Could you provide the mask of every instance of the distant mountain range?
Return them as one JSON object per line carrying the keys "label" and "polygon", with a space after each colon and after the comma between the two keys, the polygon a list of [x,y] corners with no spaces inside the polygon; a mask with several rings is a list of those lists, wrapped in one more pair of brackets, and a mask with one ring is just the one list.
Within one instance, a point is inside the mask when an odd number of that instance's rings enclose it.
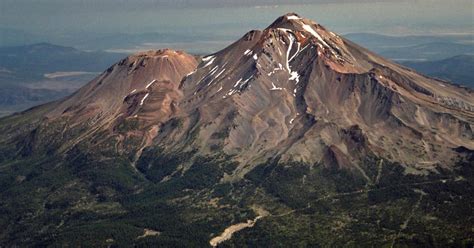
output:
{"label": "distant mountain range", "polygon": [[414,61],[421,60],[419,61],[438,60],[443,59],[451,57],[455,55],[463,55],[465,54],[470,55],[474,55],[474,47],[472,44],[470,45],[461,44],[445,42],[441,42],[437,43],[428,43],[420,45],[398,48],[385,49],[381,51],[381,54],[396,61]]}
{"label": "distant mountain range", "polygon": [[40,43],[31,45],[10,47],[0,47],[0,116],[24,109],[38,104],[64,97],[83,85],[115,62],[126,55],[122,54],[101,52],[85,52],[69,47],[60,46],[47,43]]}
{"label": "distant mountain range", "polygon": [[[292,12],[278,18],[264,30],[253,30],[220,51],[203,56],[170,49],[142,52],[123,58],[69,96],[0,119],[0,246],[11,247],[359,247],[471,247],[474,241],[472,233],[474,194],[474,90],[423,75],[383,57],[327,29],[321,25]],[[48,78],[70,74],[49,72]]]}
{"label": "distant mountain range", "polygon": [[420,72],[427,75],[449,81],[459,84],[465,85],[474,89],[474,55],[459,55],[446,59],[434,61],[413,62],[403,62],[403,64]]}
{"label": "distant mountain range", "polygon": [[95,52],[84,52],[71,47],[67,47],[46,43],[39,43],[31,45],[10,47],[0,47],[0,68],[15,73],[23,75],[28,75],[42,77],[45,73],[49,73],[59,71],[84,71],[95,72],[103,70],[110,66],[113,62],[125,56],[124,54],[108,53],[99,51]]}
{"label": "distant mountain range", "polygon": [[473,35],[457,35],[423,36],[390,36],[377,34],[363,33],[346,34],[344,36],[386,57],[396,61],[439,60],[448,58],[459,55],[474,55],[474,45],[471,41],[474,39]]}
{"label": "distant mountain range", "polygon": [[414,46],[423,44],[432,43],[455,43],[466,44],[470,42],[474,36],[474,34],[464,34],[442,35],[416,35],[398,36],[394,36],[372,33],[348,33],[343,36],[372,49],[376,50],[389,48]]}

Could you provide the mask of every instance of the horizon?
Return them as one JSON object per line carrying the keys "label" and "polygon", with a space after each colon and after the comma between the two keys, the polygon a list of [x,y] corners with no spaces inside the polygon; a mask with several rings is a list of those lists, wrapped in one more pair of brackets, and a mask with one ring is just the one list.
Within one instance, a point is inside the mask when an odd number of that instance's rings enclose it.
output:
{"label": "horizon", "polygon": [[[197,46],[203,51],[219,50],[250,30],[265,28],[278,17],[290,12],[295,12],[306,18],[311,19],[333,31],[342,35],[353,33],[369,33],[393,36],[428,36],[473,35],[472,2],[466,0],[454,1],[428,0],[411,1],[373,0],[361,0],[353,2],[339,1],[299,1],[293,4],[283,0],[271,1],[237,1],[227,0],[214,7],[215,0],[192,1],[191,7],[184,7],[191,1],[145,0],[132,2],[105,0],[100,1],[78,0],[65,1],[49,0],[40,2],[31,0],[12,1],[6,0],[1,2],[0,29],[0,46],[6,46],[30,44],[42,42],[74,47],[84,50],[106,50],[114,52],[130,52],[154,47],[163,48],[169,43],[186,50],[189,41],[200,42]],[[120,47],[97,46],[84,44],[98,42],[113,36],[123,40]],[[134,39],[140,39],[141,46],[130,45]],[[176,18],[184,15],[187,18]]]}

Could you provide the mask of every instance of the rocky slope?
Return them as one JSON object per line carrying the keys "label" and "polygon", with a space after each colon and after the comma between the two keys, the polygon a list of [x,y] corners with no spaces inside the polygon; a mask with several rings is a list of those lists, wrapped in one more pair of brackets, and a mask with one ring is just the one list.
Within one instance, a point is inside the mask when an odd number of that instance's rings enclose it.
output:
{"label": "rocky slope", "polygon": [[[251,31],[222,51],[200,58],[179,51],[163,50],[138,54],[122,60],[65,100],[51,103],[0,120],[0,166],[2,173],[2,199],[10,199],[0,205],[5,214],[0,223],[6,231],[0,238],[3,244],[86,245],[130,245],[203,246],[230,226],[251,223],[219,245],[240,246],[244,244],[259,246],[291,245],[298,246],[334,246],[351,245],[356,239],[360,245],[421,245],[435,246],[469,244],[472,220],[468,210],[473,203],[472,182],[474,107],[473,90],[423,76],[383,58],[331,32],[315,22],[291,13],[279,18],[266,29]],[[31,196],[33,200],[20,209],[14,208]],[[146,230],[154,230],[155,235],[143,236]],[[25,235],[25,229],[34,232],[31,237]],[[8,224],[14,219],[19,220],[18,224]],[[451,232],[440,231],[447,226]]]}
{"label": "rocky slope", "polygon": [[[263,31],[252,31],[226,49],[205,58],[196,71],[185,79],[181,86],[186,98],[179,106],[184,112],[183,123],[191,123],[182,130],[173,130],[160,140],[158,144],[174,144],[181,139],[168,140],[167,137],[184,134],[199,125],[199,138],[193,147],[199,147],[203,152],[220,143],[225,153],[235,155],[243,163],[280,156],[286,161],[301,161],[312,163],[332,158],[341,166],[355,165],[370,152],[413,167],[429,167],[434,164],[449,164],[457,155],[451,150],[461,146],[473,150],[474,146],[472,129],[474,104],[473,91],[421,76],[416,73],[377,56],[329,31],[309,20],[291,14],[280,18]],[[227,132],[227,137],[214,139],[217,132]],[[189,121],[199,112],[198,124]]]}

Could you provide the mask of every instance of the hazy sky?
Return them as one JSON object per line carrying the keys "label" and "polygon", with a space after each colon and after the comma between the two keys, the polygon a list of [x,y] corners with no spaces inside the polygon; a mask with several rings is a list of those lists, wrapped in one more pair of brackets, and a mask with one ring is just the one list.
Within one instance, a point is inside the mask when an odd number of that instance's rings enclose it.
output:
{"label": "hazy sky", "polygon": [[213,37],[227,37],[231,40],[252,29],[263,29],[279,16],[288,12],[296,12],[320,23],[338,33],[363,32],[371,32],[395,35],[422,34],[474,33],[473,0],[375,0],[335,1],[321,0],[317,1],[233,0],[69,0],[0,0],[0,29],[11,29],[39,35],[46,41],[59,42],[66,38],[75,39],[75,37],[122,33],[132,34],[151,33],[169,33],[179,35],[195,35],[207,40],[213,40]]}

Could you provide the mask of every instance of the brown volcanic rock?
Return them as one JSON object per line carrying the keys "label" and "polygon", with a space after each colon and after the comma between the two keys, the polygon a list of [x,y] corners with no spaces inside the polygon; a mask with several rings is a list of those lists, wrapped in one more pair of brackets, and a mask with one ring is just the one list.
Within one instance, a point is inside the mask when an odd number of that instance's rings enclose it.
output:
{"label": "brown volcanic rock", "polygon": [[[157,138],[156,144],[165,146],[171,149],[198,148],[205,153],[213,153],[217,146],[227,153],[235,156],[244,164],[258,162],[279,155],[285,160],[302,160],[310,163],[325,161],[355,165],[370,153],[414,167],[430,168],[434,165],[450,165],[457,155],[452,149],[462,146],[473,150],[474,95],[471,90],[422,76],[408,69],[386,60],[327,30],[316,23],[292,13],[279,18],[264,31],[251,31],[238,41],[218,53],[205,57],[196,70],[184,80],[181,88],[185,95],[179,106],[182,111],[179,116],[185,125],[183,129],[169,130]],[[193,132],[198,132],[197,138],[191,146],[183,139]],[[355,126],[358,130],[356,138],[348,135]]]}
{"label": "brown volcanic rock", "polygon": [[411,168],[432,169],[435,165],[449,166],[458,158],[458,147],[474,150],[473,132],[474,118],[474,94],[472,90],[422,76],[411,70],[384,59],[309,20],[292,13],[281,17],[263,31],[251,31],[222,51],[199,59],[187,54],[170,50],[143,53],[128,57],[115,65],[70,97],[59,103],[48,106],[48,122],[62,121],[67,123],[64,129],[66,133],[76,126],[82,127],[62,147],[67,150],[80,142],[90,142],[97,146],[110,137],[114,138],[116,152],[128,154],[133,163],[141,156],[141,151],[148,146],[159,146],[167,152],[198,150],[200,154],[212,155],[226,153],[242,163],[231,176],[237,180],[258,163],[278,156],[284,161],[303,161],[309,163],[323,163],[357,170],[364,159],[372,155],[400,163]]}
{"label": "brown volcanic rock", "polygon": [[[72,96],[59,104],[51,115],[53,117],[65,114],[75,115],[88,114],[82,110],[97,109],[102,116],[119,115],[123,105],[131,105],[126,108],[128,114],[136,112],[129,109],[134,105],[143,106],[142,102],[165,101],[168,91],[174,91],[174,95],[180,95],[176,91],[182,78],[188,73],[195,69],[196,65],[196,58],[183,52],[164,49],[166,50],[151,51],[130,56],[110,68],[97,78],[82,88]],[[132,101],[139,95],[141,97],[138,101]],[[161,89],[166,87],[168,90]],[[147,94],[147,98],[143,99]]]}
{"label": "brown volcanic rock", "polygon": [[114,152],[125,153],[132,157],[139,156],[143,148],[149,145],[156,134],[161,123],[167,122],[176,112],[176,106],[182,97],[182,92],[178,89],[182,78],[196,68],[197,62],[195,57],[184,52],[165,49],[156,51],[150,51],[129,56],[113,66],[71,96],[62,101],[48,105],[42,126],[53,125],[60,126],[55,134],[49,135],[63,137],[59,142],[62,151],[69,150],[81,142],[92,142],[89,146],[91,150],[112,138],[116,143]]}

